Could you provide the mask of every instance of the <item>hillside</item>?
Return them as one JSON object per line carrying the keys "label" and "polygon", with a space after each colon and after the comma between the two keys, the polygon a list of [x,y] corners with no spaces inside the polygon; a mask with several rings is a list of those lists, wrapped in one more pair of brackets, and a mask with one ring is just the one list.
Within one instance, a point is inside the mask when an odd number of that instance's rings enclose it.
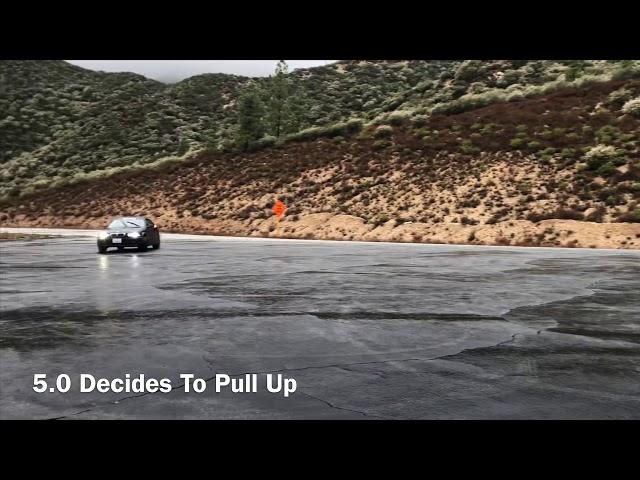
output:
{"label": "hillside", "polygon": [[[85,70],[62,61],[1,61],[0,69],[0,196],[16,196],[56,184],[99,175],[108,175],[129,167],[155,163],[160,159],[185,157],[192,152],[206,148],[216,150],[228,138],[230,129],[236,122],[235,101],[246,84],[265,82],[263,78],[252,79],[224,74],[199,75],[169,86],[134,74],[107,73]],[[327,125],[365,111],[363,100],[379,104],[399,92],[410,88],[417,83],[423,70],[419,61],[409,74],[392,63],[369,63],[353,68],[347,63],[297,71],[292,74],[304,95],[312,100],[302,127]]]}
{"label": "hillside", "polygon": [[[33,195],[5,200],[0,213],[0,220],[4,226],[59,226],[101,228],[113,214],[149,214],[167,231],[352,240],[388,240],[421,242],[640,248],[640,113],[636,99],[640,96],[640,80],[619,74],[617,80],[596,79],[559,82],[551,87],[545,82],[504,90],[514,98],[502,98],[490,89],[462,95],[445,102],[436,102],[433,96],[418,96],[415,85],[387,106],[366,113],[371,123],[353,122],[304,132],[274,146],[249,153],[233,154],[208,150],[181,161],[161,163],[152,168],[140,168],[81,183],[50,188]],[[285,219],[277,225],[269,209],[278,195],[290,206]],[[337,70],[361,67],[355,62],[333,66]],[[382,113],[385,108],[395,109],[389,116]],[[437,81],[448,82],[447,75]],[[496,76],[482,71],[487,78]]]}
{"label": "hillside", "polygon": [[[241,93],[252,85],[263,84],[267,79],[218,74],[199,75],[175,84],[166,85],[135,74],[94,72],[59,61],[0,61],[0,197],[13,197],[56,186],[109,175],[146,165],[152,168],[163,162],[178,162],[203,151],[224,151],[237,120],[236,103]],[[343,61],[326,66],[295,71],[289,75],[305,102],[300,128],[325,127],[353,118],[384,123],[393,115],[451,113],[503,100],[511,101],[559,88],[573,81],[620,77],[639,71],[638,62],[610,61]]]}

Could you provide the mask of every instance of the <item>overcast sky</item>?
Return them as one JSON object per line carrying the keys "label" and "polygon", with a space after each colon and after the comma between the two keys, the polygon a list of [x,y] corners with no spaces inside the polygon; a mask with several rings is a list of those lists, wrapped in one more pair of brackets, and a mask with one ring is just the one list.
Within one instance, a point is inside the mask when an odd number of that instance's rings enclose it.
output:
{"label": "overcast sky", "polygon": [[[111,72],[132,72],[141,74],[153,79],[166,82],[175,82],[194,75],[205,73],[225,73],[248,76],[266,76],[273,73],[277,60],[66,60],[69,62],[88,69]],[[334,60],[286,60],[290,70],[298,68],[305,68],[328,64]]]}

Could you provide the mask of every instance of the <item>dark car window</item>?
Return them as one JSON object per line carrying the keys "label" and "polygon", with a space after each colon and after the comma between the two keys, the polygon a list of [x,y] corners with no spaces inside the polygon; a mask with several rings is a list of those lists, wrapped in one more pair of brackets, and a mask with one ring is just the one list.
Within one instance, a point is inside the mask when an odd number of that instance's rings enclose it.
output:
{"label": "dark car window", "polygon": [[125,223],[127,227],[133,227],[138,228],[144,226],[144,224],[143,219],[134,217],[126,217],[121,220]]}
{"label": "dark car window", "polygon": [[154,225],[152,221],[148,219],[145,219],[145,220],[147,227],[153,227],[153,225]]}
{"label": "dark car window", "polygon": [[123,218],[114,220],[109,224],[108,228],[112,229],[113,228],[139,228],[144,226],[144,219],[135,217],[127,217]]}
{"label": "dark car window", "polygon": [[123,221],[119,220],[115,220],[111,222],[108,227],[109,229],[116,228],[126,228],[126,227]]}

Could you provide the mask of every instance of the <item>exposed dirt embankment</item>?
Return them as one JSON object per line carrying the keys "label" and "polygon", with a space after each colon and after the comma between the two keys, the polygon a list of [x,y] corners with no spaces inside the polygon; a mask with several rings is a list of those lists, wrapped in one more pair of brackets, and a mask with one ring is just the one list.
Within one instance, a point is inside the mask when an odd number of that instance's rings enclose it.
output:
{"label": "exposed dirt embankment", "polygon": [[[160,215],[158,222],[162,230],[177,233],[192,233],[237,236],[253,236],[277,238],[285,238],[426,243],[492,245],[537,246],[640,249],[640,225],[629,223],[599,223],[558,219],[546,220],[536,223],[525,220],[508,221],[490,225],[479,225],[408,223],[398,224],[394,219],[377,227],[367,223],[361,218],[349,215],[325,213],[302,215],[297,221],[286,217],[279,222],[274,218],[256,221],[226,220],[204,220],[192,217],[181,221],[164,223],[162,219],[170,219],[171,215]],[[107,219],[90,219],[79,217],[64,218],[43,216],[36,219],[16,218],[11,222],[3,222],[2,227],[48,227],[97,229],[104,228]]]}
{"label": "exposed dirt embankment", "polygon": [[[112,216],[143,214],[154,218],[165,231],[253,236],[355,240],[559,246],[640,249],[640,185],[640,120],[615,114],[603,107],[612,91],[621,88],[622,82],[596,85],[587,91],[572,90],[507,104],[497,104],[452,116],[436,116],[419,122],[410,119],[393,126],[368,128],[354,136],[292,143],[252,153],[232,155],[212,153],[161,169],[127,172],[86,183],[46,190],[30,197],[12,199],[0,206],[0,225],[9,226],[104,228]],[[589,165],[583,156],[594,144],[608,142],[622,153],[607,164]],[[278,196],[290,207],[283,221],[277,224],[270,209]]]}

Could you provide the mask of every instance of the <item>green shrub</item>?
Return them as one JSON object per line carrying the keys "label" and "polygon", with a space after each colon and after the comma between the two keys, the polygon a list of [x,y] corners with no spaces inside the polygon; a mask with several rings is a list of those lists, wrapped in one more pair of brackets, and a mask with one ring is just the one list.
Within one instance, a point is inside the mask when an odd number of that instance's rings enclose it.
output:
{"label": "green shrub", "polygon": [[363,128],[364,124],[362,120],[360,119],[350,119],[345,123],[343,128],[344,132],[350,135],[360,132]]}
{"label": "green shrub", "polygon": [[358,119],[353,119],[346,122],[339,123],[324,127],[314,127],[303,130],[285,137],[285,141],[305,141],[325,137],[329,138],[339,136],[350,136],[360,131],[363,127],[363,122]]}
{"label": "green shrub", "polygon": [[460,113],[482,107],[500,101],[506,101],[506,94],[501,90],[493,89],[495,90],[489,90],[480,94],[466,94],[455,100],[448,102],[436,104],[432,109],[432,114],[451,114]]}
{"label": "green shrub", "polygon": [[616,168],[613,162],[610,161],[603,164],[597,168],[597,173],[601,174],[602,175],[610,175],[616,172]]}
{"label": "green shrub", "polygon": [[177,155],[181,156],[185,154],[189,149],[189,143],[185,140],[181,140],[178,146]]}
{"label": "green shrub", "polygon": [[640,208],[638,208],[634,210],[622,215],[618,216],[616,220],[619,222],[621,222],[640,223]]}
{"label": "green shrub", "polygon": [[277,140],[275,136],[272,136],[268,135],[256,141],[255,141],[251,147],[251,150],[258,150],[269,147],[275,145]]}
{"label": "green shrub", "polygon": [[548,155],[551,156],[555,154],[556,153],[556,149],[552,147],[548,147],[548,148],[543,149],[540,153],[544,155]]}
{"label": "green shrub", "polygon": [[511,147],[518,149],[522,147],[526,142],[526,140],[522,138],[513,138],[510,142]]}
{"label": "green shrub", "polygon": [[584,215],[582,212],[572,209],[563,208],[559,208],[554,211],[546,213],[540,213],[532,212],[528,214],[525,218],[528,220],[536,223],[543,220],[552,219],[561,219],[580,220],[584,220]]}
{"label": "green shrub", "polygon": [[612,125],[605,125],[596,131],[595,135],[598,142],[604,144],[608,144],[612,143],[614,139],[620,135],[620,130],[616,127]]}
{"label": "green shrub", "polygon": [[388,140],[384,139],[378,139],[380,140],[376,140],[373,144],[373,148],[376,150],[381,150],[389,147],[391,144]]}
{"label": "green shrub", "polygon": [[580,139],[581,138],[578,134],[574,132],[571,132],[566,135],[566,139],[569,140],[574,141],[574,142]]}
{"label": "green shrub", "polygon": [[633,78],[640,76],[640,67],[632,65],[633,64],[629,64],[615,70],[610,77],[614,80],[621,80]]}
{"label": "green shrub", "polygon": [[458,80],[469,82],[479,77],[481,72],[482,62],[478,60],[466,60],[461,63],[457,70],[454,77]]}
{"label": "green shrub", "polygon": [[286,136],[284,140],[287,141],[305,141],[315,139],[321,137],[326,131],[326,129],[319,127],[312,127],[300,131],[296,133],[292,134]]}
{"label": "green shrub", "polygon": [[408,122],[411,118],[411,114],[408,112],[400,111],[396,111],[389,114],[386,121],[391,125],[395,126],[399,126],[404,124]]}
{"label": "green shrub", "polygon": [[476,154],[480,152],[480,149],[472,144],[470,140],[464,140],[461,144],[460,149],[463,153],[468,154]]}
{"label": "green shrub", "polygon": [[363,127],[363,122],[358,119],[353,119],[346,122],[340,123],[335,124],[324,128],[324,136],[330,137],[341,136],[347,137],[352,135],[360,131]]}
{"label": "green shrub", "polygon": [[597,170],[606,164],[615,160],[620,157],[621,154],[614,146],[600,144],[588,149],[583,158],[586,162],[588,170]]}
{"label": "green shrub", "polygon": [[393,133],[393,129],[391,126],[387,125],[381,125],[376,128],[374,132],[374,137],[379,138],[386,138],[390,137]]}
{"label": "green shrub", "polygon": [[549,140],[554,137],[554,135],[553,131],[549,130],[544,130],[538,134],[539,137],[546,140]]}
{"label": "green shrub", "polygon": [[414,115],[411,120],[413,125],[416,127],[420,127],[424,126],[428,124],[429,118],[427,115]]}
{"label": "green shrub", "polygon": [[616,90],[612,92],[608,95],[608,99],[607,104],[615,108],[619,108],[623,106],[626,101],[630,100],[633,96],[633,92],[625,87]]}
{"label": "green shrub", "polygon": [[640,118],[640,97],[636,98],[628,101],[623,105],[622,110],[623,113],[631,115],[637,118]]}

